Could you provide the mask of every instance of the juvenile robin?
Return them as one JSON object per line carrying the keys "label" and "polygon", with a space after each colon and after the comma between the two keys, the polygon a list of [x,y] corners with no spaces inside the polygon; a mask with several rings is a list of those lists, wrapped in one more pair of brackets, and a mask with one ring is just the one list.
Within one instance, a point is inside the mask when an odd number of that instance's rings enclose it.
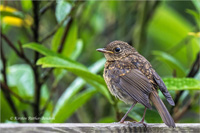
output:
{"label": "juvenile robin", "polygon": [[145,108],[142,120],[138,123],[144,123],[145,114],[147,108],[152,109],[150,101],[153,103],[160,115],[165,124],[170,127],[175,127],[174,121],[164,104],[158,95],[157,91],[158,87],[162,93],[165,97],[167,99],[168,103],[174,106],[175,104],[163,81],[162,80],[152,67],[148,60],[137,52],[134,48],[127,43],[122,41],[113,41],[104,48],[97,49],[97,51],[104,53],[106,60],[103,77],[106,83],[111,94],[128,104],[133,104],[124,116],[120,121],[120,123],[124,123],[124,121],[130,111],[135,105],[137,102],[145,106]]}

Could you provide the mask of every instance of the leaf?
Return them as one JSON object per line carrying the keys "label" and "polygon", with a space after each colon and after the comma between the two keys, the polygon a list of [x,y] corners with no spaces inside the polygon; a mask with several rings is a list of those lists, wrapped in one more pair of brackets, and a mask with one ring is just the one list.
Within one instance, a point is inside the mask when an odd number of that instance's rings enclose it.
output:
{"label": "leaf", "polygon": [[7,11],[1,11],[1,17],[6,17],[6,16],[18,18],[23,19],[25,18],[24,14],[22,12],[18,11],[11,12]]}
{"label": "leaf", "polygon": [[3,94],[2,90],[0,90],[0,95],[1,109],[1,114],[0,112],[1,117],[0,122],[2,123],[7,121],[5,120],[10,120],[11,117],[14,117],[14,115],[8,103]]}
{"label": "leaf", "polygon": [[71,59],[76,60],[78,58],[82,51],[83,47],[83,42],[80,38],[79,40],[77,40],[75,48],[73,52],[70,57]]}
{"label": "leaf", "polygon": [[23,10],[28,11],[31,9],[32,9],[32,1],[30,0],[22,0],[21,3]]}
{"label": "leaf", "polygon": [[52,44],[51,45],[51,49],[56,52],[58,48],[59,43],[60,44],[62,36],[64,32],[64,27],[61,26],[57,31],[53,37]]}
{"label": "leaf", "polygon": [[17,92],[17,94],[26,99],[28,98],[28,99],[33,96],[34,92],[34,82],[32,69],[30,68],[31,67],[25,64],[20,64],[22,65],[14,65],[7,68],[7,72],[8,82],[9,87],[17,87],[12,91]]}
{"label": "leaf", "polygon": [[[76,46],[77,40],[77,26],[76,22],[73,22],[70,27],[64,43],[64,44],[61,54],[66,57],[70,57],[74,50]],[[52,49],[53,51],[57,51],[60,45],[62,37],[63,37],[64,32],[64,28],[63,27],[59,28],[59,29],[54,36],[52,42]]]}
{"label": "leaf", "polygon": [[[194,31],[194,25],[193,25],[183,16],[171,8],[167,5],[162,3],[156,10],[151,20],[148,25],[147,33],[148,48],[146,48],[145,53],[148,56],[152,50],[160,50],[168,53],[169,54],[173,54],[173,57],[181,63],[184,68],[190,68],[196,58],[196,56],[200,49],[199,44],[197,39],[189,36],[188,35],[189,32]],[[173,72],[172,71],[169,67],[166,67],[166,65],[167,64],[163,63],[158,66],[157,71],[160,75],[170,75],[168,74]],[[165,71],[162,70],[164,69]]]}
{"label": "leaf", "polygon": [[74,50],[76,45],[77,39],[77,33],[78,29],[77,27],[77,23],[74,21],[71,25],[65,41],[64,48],[63,46],[62,55],[64,55],[66,57],[70,57]]}
{"label": "leaf", "polygon": [[169,91],[170,90],[200,90],[200,81],[193,78],[163,78],[163,80],[165,84]]}
{"label": "leaf", "polygon": [[30,43],[26,44],[23,45],[23,48],[29,48],[34,50],[40,53],[41,54],[48,56],[58,56],[60,55],[50,50],[41,44],[33,42]]}
{"label": "leaf", "polygon": [[[73,82],[72,82],[68,88],[66,88],[65,92],[61,95],[56,104],[55,109],[53,113],[53,115],[56,115],[60,109],[65,108],[65,103],[69,101],[73,96],[79,92],[86,83],[85,81],[80,78],[75,79]],[[105,59],[103,58],[96,62],[92,65],[89,68],[89,69],[92,73],[96,73],[100,71],[103,67],[105,62]],[[112,95],[108,95],[107,98],[111,104],[112,103],[113,103],[111,96]],[[104,93],[108,92],[107,93],[109,94],[108,90],[106,89]]]}
{"label": "leaf", "polygon": [[192,1],[198,12],[200,12],[200,1],[198,0],[192,0]]}
{"label": "leaf", "polygon": [[41,58],[37,61],[37,65],[42,65],[43,68],[53,67],[56,68],[62,68],[66,69],[71,72],[83,78],[84,79],[92,79],[92,80],[104,85],[105,85],[105,83],[103,79],[103,78],[88,71],[88,69],[83,65],[77,62],[61,58],[54,56],[50,56]]}
{"label": "leaf", "polygon": [[59,23],[70,13],[72,7],[70,3],[64,0],[57,0],[56,9],[56,13],[55,11],[56,18]]}
{"label": "leaf", "polygon": [[199,13],[193,10],[189,9],[187,9],[186,12],[191,15],[193,16],[194,20],[195,20],[197,25],[200,27],[199,20],[200,20],[200,16]]}
{"label": "leaf", "polygon": [[[91,82],[95,81],[99,81],[99,83],[104,85],[105,87],[105,82],[104,81],[101,77],[94,74],[90,73],[86,67],[81,64],[71,60],[67,58],[65,58],[61,55],[54,52],[39,44],[35,43],[28,43],[30,44],[26,44],[22,47],[33,49],[44,55],[49,56],[56,56],[54,57],[45,57],[38,60],[38,63],[42,65],[45,67],[51,67],[62,68],[66,69],[66,67],[69,67],[69,69],[73,69],[75,72],[76,70],[75,74],[78,73],[77,69],[84,69],[84,72],[87,71],[86,73],[92,74],[94,76],[87,76],[87,74],[84,76],[86,76],[93,79],[93,81],[90,80],[89,82],[96,86],[98,86],[99,90],[106,96],[111,103],[113,103],[113,102],[109,93],[108,90],[101,86],[97,85]],[[94,72],[98,72],[95,70],[99,70],[99,68],[103,68],[105,61],[105,59],[101,59],[101,60],[94,64],[94,66],[92,66],[88,69],[91,69],[91,72],[96,73]],[[61,61],[61,64],[63,65],[57,64],[57,61]],[[80,75],[77,74],[77,75],[81,77]],[[80,66],[77,68],[75,67]],[[72,68],[74,67],[75,69]],[[54,59],[51,59],[52,58]],[[40,63],[39,62],[40,60]],[[63,63],[65,64],[62,64]],[[82,77],[83,78],[85,77]]]}
{"label": "leaf", "polygon": [[68,58],[63,56],[62,55],[52,51],[53,50],[50,50],[42,45],[34,42],[26,44],[23,45],[24,48],[29,48],[34,50],[40,53],[41,54],[48,56],[55,56],[69,61],[78,65],[82,65],[82,67],[86,67],[84,66],[83,65]]}
{"label": "leaf", "polygon": [[164,62],[170,66],[171,68],[176,70],[177,71],[177,75],[181,77],[184,77],[186,74],[186,70],[181,63],[172,56],[164,52],[160,51],[153,51],[152,54],[156,56],[156,59]]}
{"label": "leaf", "polygon": [[62,108],[59,110],[58,111],[55,115],[54,117],[53,115],[54,119],[52,121],[52,123],[60,123],[65,122],[65,120],[71,116],[75,111],[76,110],[81,106],[87,102],[96,92],[97,91],[93,88],[94,89],[90,88],[88,89],[77,95],[75,95],[77,96],[72,98],[74,99],[71,99],[62,106],[66,108]]}

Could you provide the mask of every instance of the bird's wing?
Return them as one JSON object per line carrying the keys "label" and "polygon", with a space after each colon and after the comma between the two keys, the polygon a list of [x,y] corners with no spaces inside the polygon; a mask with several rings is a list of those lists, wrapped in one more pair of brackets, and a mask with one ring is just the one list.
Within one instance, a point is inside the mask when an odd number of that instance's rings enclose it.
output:
{"label": "bird's wing", "polygon": [[153,90],[151,85],[149,81],[144,74],[137,69],[134,69],[122,76],[119,76],[119,80],[116,83],[120,89],[121,89],[127,93],[129,95],[136,101],[142,104],[148,108],[151,108],[151,104],[149,102],[149,95]]}
{"label": "bird's wing", "polygon": [[155,82],[156,82],[159,87],[159,88],[162,93],[166,98],[169,104],[171,104],[173,107],[175,104],[172,98],[165,85],[163,81],[158,74],[154,71],[153,72],[153,78]]}

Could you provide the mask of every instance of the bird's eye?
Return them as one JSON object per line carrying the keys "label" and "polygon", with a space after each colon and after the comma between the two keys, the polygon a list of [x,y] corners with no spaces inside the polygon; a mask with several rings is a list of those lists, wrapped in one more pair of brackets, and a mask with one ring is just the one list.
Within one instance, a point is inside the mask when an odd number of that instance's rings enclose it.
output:
{"label": "bird's eye", "polygon": [[120,52],[121,49],[118,47],[116,47],[115,50],[115,52]]}

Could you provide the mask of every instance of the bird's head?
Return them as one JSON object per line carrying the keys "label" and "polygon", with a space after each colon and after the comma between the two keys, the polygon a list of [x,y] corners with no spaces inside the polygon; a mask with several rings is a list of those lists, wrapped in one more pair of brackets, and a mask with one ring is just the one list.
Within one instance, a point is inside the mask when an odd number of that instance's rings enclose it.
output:
{"label": "bird's head", "polygon": [[119,60],[131,54],[133,54],[137,51],[134,48],[127,43],[122,41],[114,41],[110,43],[104,48],[100,48],[96,50],[103,53],[104,53],[105,57],[107,60],[108,61],[114,61]]}

